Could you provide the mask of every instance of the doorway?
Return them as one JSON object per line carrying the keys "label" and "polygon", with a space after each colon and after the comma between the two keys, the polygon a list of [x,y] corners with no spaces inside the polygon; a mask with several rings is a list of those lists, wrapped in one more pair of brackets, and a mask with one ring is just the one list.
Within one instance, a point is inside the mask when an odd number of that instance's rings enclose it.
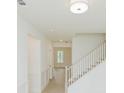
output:
{"label": "doorway", "polygon": [[28,81],[29,89],[28,87],[29,93],[39,93],[41,90],[41,71],[40,73],[41,69],[40,71],[41,57],[41,50],[40,52],[41,48],[41,44],[40,40],[39,40],[34,37],[30,35],[28,35]]}
{"label": "doorway", "polygon": [[54,64],[55,68],[63,68],[68,65],[70,65],[72,61],[71,62],[72,56],[71,57],[72,54],[71,49],[72,51],[71,47],[54,47]]}
{"label": "doorway", "polygon": [[70,65],[71,63],[71,54],[72,56],[71,52],[72,54],[71,50],[72,51],[71,47],[53,47],[53,51],[54,63],[54,77],[50,82],[43,92],[41,93],[65,93],[65,67],[66,65]]}

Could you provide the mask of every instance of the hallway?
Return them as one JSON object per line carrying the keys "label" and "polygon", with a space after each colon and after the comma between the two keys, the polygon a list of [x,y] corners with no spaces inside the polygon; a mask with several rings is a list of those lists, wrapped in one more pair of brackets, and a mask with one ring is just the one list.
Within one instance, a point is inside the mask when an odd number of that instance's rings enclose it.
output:
{"label": "hallway", "polygon": [[65,80],[64,82],[65,78],[65,76],[64,72],[65,74],[64,69],[55,69],[55,78],[51,80],[47,87],[46,88],[43,92],[44,93],[65,93],[64,88]]}

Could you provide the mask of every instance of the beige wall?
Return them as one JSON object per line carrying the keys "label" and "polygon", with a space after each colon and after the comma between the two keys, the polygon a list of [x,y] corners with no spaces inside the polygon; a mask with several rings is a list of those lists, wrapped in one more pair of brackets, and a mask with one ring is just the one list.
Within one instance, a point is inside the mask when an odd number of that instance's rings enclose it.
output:
{"label": "beige wall", "polygon": [[[72,63],[72,59],[71,61],[72,57],[71,54],[72,56],[72,54],[71,50],[72,52],[71,47],[54,47],[54,63],[55,67],[66,67],[64,66],[68,65]],[[57,63],[57,55],[56,57],[57,53],[58,50],[63,50],[64,52],[64,63],[59,64],[61,63]]]}

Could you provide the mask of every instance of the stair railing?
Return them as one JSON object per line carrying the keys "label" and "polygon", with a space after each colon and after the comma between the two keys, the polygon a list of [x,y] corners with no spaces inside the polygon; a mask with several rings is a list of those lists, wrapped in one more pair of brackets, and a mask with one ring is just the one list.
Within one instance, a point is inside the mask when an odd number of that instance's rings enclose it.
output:
{"label": "stair railing", "polygon": [[105,41],[96,48],[89,53],[85,56],[83,57],[77,62],[71,65],[66,66],[65,69],[65,93],[67,93],[67,88],[71,85],[76,81],[82,77],[84,75],[95,67],[99,64],[103,62],[104,62],[104,61],[106,58],[106,43]]}

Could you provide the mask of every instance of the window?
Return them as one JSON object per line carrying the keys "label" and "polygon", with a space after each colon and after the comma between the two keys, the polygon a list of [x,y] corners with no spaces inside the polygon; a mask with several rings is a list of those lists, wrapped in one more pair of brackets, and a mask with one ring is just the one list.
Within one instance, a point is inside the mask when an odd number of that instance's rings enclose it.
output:
{"label": "window", "polygon": [[57,51],[57,63],[63,63],[64,61],[64,51],[59,51],[61,50]]}

